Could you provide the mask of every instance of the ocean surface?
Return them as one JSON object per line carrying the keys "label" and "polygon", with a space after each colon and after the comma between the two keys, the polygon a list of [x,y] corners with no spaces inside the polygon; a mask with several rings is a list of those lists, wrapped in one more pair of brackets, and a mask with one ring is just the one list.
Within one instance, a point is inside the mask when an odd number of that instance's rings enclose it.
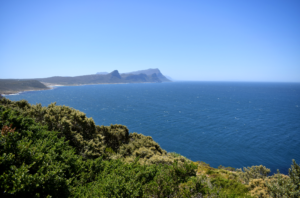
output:
{"label": "ocean surface", "polygon": [[294,158],[300,164],[300,83],[258,83],[226,82],[175,82],[171,83],[113,84],[74,86],[61,86],[50,90],[26,92],[15,95],[5,96],[12,100],[26,99],[31,104],[41,103],[44,107],[55,101],[59,105],[65,105],[84,112],[88,117],[92,117],[97,125],[123,124],[127,126],[130,132],[137,132],[152,137],[161,147],[169,152],[179,153],[194,161],[203,161],[214,167],[221,165],[239,168],[255,165],[263,165],[271,169],[273,173],[278,169],[283,173],[287,174]]}

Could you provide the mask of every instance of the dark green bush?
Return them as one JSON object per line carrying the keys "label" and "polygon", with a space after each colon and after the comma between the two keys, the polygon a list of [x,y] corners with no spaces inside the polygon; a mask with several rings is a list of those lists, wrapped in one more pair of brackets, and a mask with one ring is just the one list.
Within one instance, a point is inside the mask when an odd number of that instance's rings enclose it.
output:
{"label": "dark green bush", "polygon": [[[127,127],[123,125],[96,126],[92,118],[87,118],[84,113],[66,106],[57,106],[55,102],[43,108],[41,104],[31,105],[26,101],[24,100],[13,102],[5,98],[3,98],[0,102],[4,106],[12,108],[18,111],[24,116],[28,116],[32,118],[37,122],[43,125],[47,125],[49,130],[59,131],[58,136],[63,137],[68,141],[71,146],[75,148],[76,153],[88,159],[94,159],[98,157],[103,157],[109,159],[119,159],[121,158],[130,163],[133,162],[136,157],[140,157],[140,162],[150,164],[164,163],[169,165],[173,163],[175,159],[182,163],[189,160],[181,156],[170,155],[164,150],[151,137],[140,134],[134,133],[129,134],[129,131]],[[115,152],[106,152],[107,147]]]}
{"label": "dark green bush", "polygon": [[50,132],[45,129],[47,128],[37,124],[32,119],[23,117],[16,112],[0,106],[0,128],[12,124],[12,126],[16,128],[14,132],[0,135],[0,190],[3,196],[21,196],[44,197],[51,194],[56,197],[65,197],[70,194],[68,186],[72,181],[70,178],[72,170],[80,170],[76,162],[79,158],[74,155],[74,149],[69,146],[64,140],[57,137],[57,132]]}
{"label": "dark green bush", "polygon": [[[201,190],[201,185],[191,182],[196,180],[191,178],[196,177],[195,170],[198,167],[192,163],[179,164],[175,162],[171,165],[162,164],[156,165],[141,165],[137,157],[133,163],[125,163],[120,160],[103,160],[102,158],[90,159],[85,159],[80,155],[76,154],[76,150],[66,141],[65,137],[61,137],[58,132],[48,130],[47,126],[43,126],[36,122],[32,119],[24,116],[21,111],[2,106],[0,106],[0,128],[2,129],[0,139],[0,189],[2,197],[87,197],[95,196],[106,197],[146,197],[153,196],[160,197],[185,193],[194,194]],[[115,151],[111,148],[106,146],[106,152],[111,153]]]}

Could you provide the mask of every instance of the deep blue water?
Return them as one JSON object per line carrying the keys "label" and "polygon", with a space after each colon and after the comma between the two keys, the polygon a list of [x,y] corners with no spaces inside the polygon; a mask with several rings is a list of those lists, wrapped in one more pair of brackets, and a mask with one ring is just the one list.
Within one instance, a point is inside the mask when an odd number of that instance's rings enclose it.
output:
{"label": "deep blue water", "polygon": [[27,92],[16,95],[5,96],[12,100],[26,99],[32,104],[40,103],[44,106],[56,101],[58,105],[66,105],[85,112],[88,117],[92,117],[98,125],[122,124],[127,126],[131,132],[136,132],[151,136],[167,151],[179,153],[194,161],[204,161],[214,167],[221,165],[237,168],[261,164],[269,168],[275,173],[277,169],[286,174],[294,158],[299,165],[300,158],[300,83],[245,83],[213,82],[176,82],[172,83],[88,85],[82,86],[70,86],[58,87],[52,90]]}

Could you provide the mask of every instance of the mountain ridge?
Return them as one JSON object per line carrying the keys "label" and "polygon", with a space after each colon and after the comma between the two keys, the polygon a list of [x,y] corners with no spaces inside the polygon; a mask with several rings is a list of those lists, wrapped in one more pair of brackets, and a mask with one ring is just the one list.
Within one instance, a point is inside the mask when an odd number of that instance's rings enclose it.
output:
{"label": "mountain ridge", "polygon": [[117,69],[109,73],[105,72],[99,72],[95,74],[86,75],[70,77],[71,76],[55,76],[46,78],[24,79],[0,79],[0,94],[12,94],[25,91],[50,89],[49,86],[60,85],[73,86],[77,85],[100,84],[107,84],[130,83],[151,83],[172,82],[164,76],[157,67],[156,69],[141,70],[127,73],[119,73]]}
{"label": "mountain ridge", "polygon": [[118,70],[115,70],[110,73],[106,74],[103,73],[105,72],[98,72],[95,74],[78,76],[70,77],[62,77],[58,76],[46,78],[38,78],[34,79],[46,84],[69,85],[73,85],[96,84],[102,84],[125,83],[151,83],[172,82],[164,76],[160,71],[159,69],[149,69],[147,70],[142,70],[126,73],[119,73]]}

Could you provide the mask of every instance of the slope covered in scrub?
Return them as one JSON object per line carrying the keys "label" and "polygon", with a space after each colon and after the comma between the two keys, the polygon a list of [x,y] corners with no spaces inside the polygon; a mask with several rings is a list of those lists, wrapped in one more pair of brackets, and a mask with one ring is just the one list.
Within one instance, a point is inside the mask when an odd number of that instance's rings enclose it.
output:
{"label": "slope covered in scrub", "polygon": [[96,158],[101,156],[108,159],[117,159],[121,158],[129,162],[134,161],[136,157],[139,157],[139,161],[144,163],[151,164],[161,163],[172,164],[175,159],[181,162],[190,161],[182,156],[176,156],[169,154],[164,150],[149,136],[145,136],[141,134],[134,133],[130,133],[127,127],[119,124],[107,126],[99,126],[95,124],[92,118],[87,118],[84,113],[66,106],[57,106],[55,102],[46,107],[42,107],[41,104],[31,105],[24,100],[13,102],[5,98],[1,100],[1,104],[19,111],[24,116],[30,117],[40,124],[48,126],[48,130],[58,131],[58,137],[64,137],[75,149],[77,154],[87,158]]}
{"label": "slope covered in scrub", "polygon": [[57,106],[54,102],[45,108],[39,104],[31,105],[25,100],[14,102],[2,97],[0,101],[0,193],[1,197],[299,197],[299,184],[300,169],[294,160],[288,176],[284,176],[279,173],[269,177],[270,170],[263,166],[255,166],[237,170],[233,168],[220,166],[217,170],[202,162],[194,162],[176,153],[169,153],[162,149],[151,137],[136,133],[129,133],[128,127],[121,125],[97,126],[91,118],[87,118],[85,114],[72,108],[64,106]]}

